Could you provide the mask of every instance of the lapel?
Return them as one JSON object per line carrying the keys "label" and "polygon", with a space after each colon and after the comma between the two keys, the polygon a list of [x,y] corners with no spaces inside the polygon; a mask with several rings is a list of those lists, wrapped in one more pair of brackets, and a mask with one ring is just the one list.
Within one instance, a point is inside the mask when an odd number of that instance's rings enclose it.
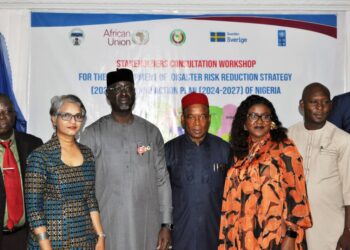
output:
{"label": "lapel", "polygon": [[[24,177],[26,161],[26,147],[25,140],[21,140],[21,134],[16,131],[15,132],[15,137],[16,143],[19,159],[22,176],[22,182],[24,181]],[[5,188],[4,187],[3,176],[1,170],[0,173],[0,192],[4,192]],[[4,196],[5,198],[5,195]]]}
{"label": "lapel", "polygon": [[[20,134],[15,131],[15,137],[18,154],[19,158],[21,171],[22,175],[22,183],[24,182],[26,159],[26,147],[25,140],[21,140],[21,134]],[[1,197],[3,193],[3,198],[5,198],[5,189],[4,185],[2,172],[0,170],[0,193],[1,191],[0,197]],[[2,202],[1,199],[0,202]]]}
{"label": "lapel", "polygon": [[[0,170],[0,245],[1,243],[2,245],[2,235],[3,223],[5,208],[6,197],[4,184],[2,172]],[[15,134],[15,140],[17,140],[16,135],[16,131]],[[0,246],[0,250],[1,248],[1,244]],[[22,165],[21,168],[22,170]],[[22,172],[23,174],[23,169]],[[23,177],[22,180],[23,182]],[[18,145],[17,146],[18,148]]]}
{"label": "lapel", "polygon": [[[5,198],[5,190],[3,178],[2,171],[0,171],[0,197],[3,198]],[[0,199],[0,203],[5,202],[1,199]]]}
{"label": "lapel", "polygon": [[19,158],[20,166],[23,179],[24,177],[26,163],[27,149],[27,147],[26,140],[24,140],[22,139],[22,135],[16,131],[15,132],[15,138],[17,149],[18,154]]}

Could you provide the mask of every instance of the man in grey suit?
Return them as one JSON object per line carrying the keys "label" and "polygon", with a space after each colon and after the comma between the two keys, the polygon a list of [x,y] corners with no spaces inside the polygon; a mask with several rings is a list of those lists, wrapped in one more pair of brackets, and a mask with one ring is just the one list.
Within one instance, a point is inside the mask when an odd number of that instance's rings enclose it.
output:
{"label": "man in grey suit", "polygon": [[85,144],[91,148],[96,158],[96,195],[99,203],[102,222],[103,227],[106,233],[106,250],[152,250],[159,249],[163,250],[171,248],[172,209],[171,192],[169,177],[165,162],[163,138],[158,128],[144,119],[132,113],[133,106],[135,102],[135,93],[133,73],[130,69],[118,69],[107,74],[107,86],[106,95],[112,109],[111,114],[104,116],[85,129],[81,136],[81,143]]}

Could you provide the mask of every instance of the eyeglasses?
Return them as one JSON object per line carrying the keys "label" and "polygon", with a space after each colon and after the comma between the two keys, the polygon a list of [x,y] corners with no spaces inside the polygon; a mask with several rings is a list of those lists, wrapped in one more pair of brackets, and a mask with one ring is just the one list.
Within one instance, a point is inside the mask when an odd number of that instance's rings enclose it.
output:
{"label": "eyeglasses", "polygon": [[251,122],[255,122],[259,120],[257,119],[261,119],[263,122],[267,122],[271,121],[271,117],[272,118],[270,114],[264,114],[260,115],[256,113],[251,113],[247,115],[247,116]]}
{"label": "eyeglasses", "polygon": [[74,120],[77,122],[82,122],[85,118],[84,114],[78,113],[74,115],[70,113],[65,113],[65,112],[63,113],[58,113],[57,116],[60,116],[62,120],[67,121],[71,121],[71,120],[74,116]]}
{"label": "eyeglasses", "polygon": [[133,86],[129,86],[127,85],[125,86],[109,87],[108,86],[107,91],[111,92],[115,92],[116,93],[124,91],[130,93],[134,91],[134,87]]}

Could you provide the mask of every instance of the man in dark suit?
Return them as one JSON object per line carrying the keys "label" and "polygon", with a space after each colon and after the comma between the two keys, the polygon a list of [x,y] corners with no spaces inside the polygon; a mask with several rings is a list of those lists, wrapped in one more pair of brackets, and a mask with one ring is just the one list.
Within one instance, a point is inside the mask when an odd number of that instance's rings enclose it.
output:
{"label": "man in dark suit", "polygon": [[208,99],[205,94],[192,92],[182,98],[182,110],[181,123],[186,133],[177,137],[165,144],[165,148],[166,162],[170,177],[172,191],[174,227],[172,231],[173,246],[175,250],[182,250],[186,249],[197,250],[213,250],[218,248],[218,242],[221,207],[226,172],[230,164],[230,144],[218,137],[208,133],[211,119]]}
{"label": "man in dark suit", "polygon": [[12,103],[8,96],[0,93],[0,181],[0,250],[25,250],[28,228],[26,221],[24,201],[23,199],[24,193],[23,194],[24,186],[23,181],[24,177],[27,157],[34,149],[42,145],[42,140],[34,136],[13,130],[16,118],[16,114]]}
{"label": "man in dark suit", "polygon": [[335,96],[332,101],[332,110],[328,118],[328,120],[338,127],[349,133],[350,133],[350,92],[348,92],[343,94]]}

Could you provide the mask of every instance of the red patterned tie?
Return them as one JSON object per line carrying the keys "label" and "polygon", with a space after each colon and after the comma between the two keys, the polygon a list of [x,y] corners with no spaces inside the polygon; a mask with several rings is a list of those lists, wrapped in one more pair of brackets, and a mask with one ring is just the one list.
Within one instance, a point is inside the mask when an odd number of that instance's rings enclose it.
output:
{"label": "red patterned tie", "polygon": [[9,230],[13,230],[14,225],[18,224],[22,216],[24,211],[23,204],[23,196],[21,186],[21,179],[19,171],[16,160],[10,148],[11,141],[5,141],[0,143],[5,149],[3,160],[3,170],[4,182],[6,194],[6,198],[8,213],[8,218],[7,227]]}

